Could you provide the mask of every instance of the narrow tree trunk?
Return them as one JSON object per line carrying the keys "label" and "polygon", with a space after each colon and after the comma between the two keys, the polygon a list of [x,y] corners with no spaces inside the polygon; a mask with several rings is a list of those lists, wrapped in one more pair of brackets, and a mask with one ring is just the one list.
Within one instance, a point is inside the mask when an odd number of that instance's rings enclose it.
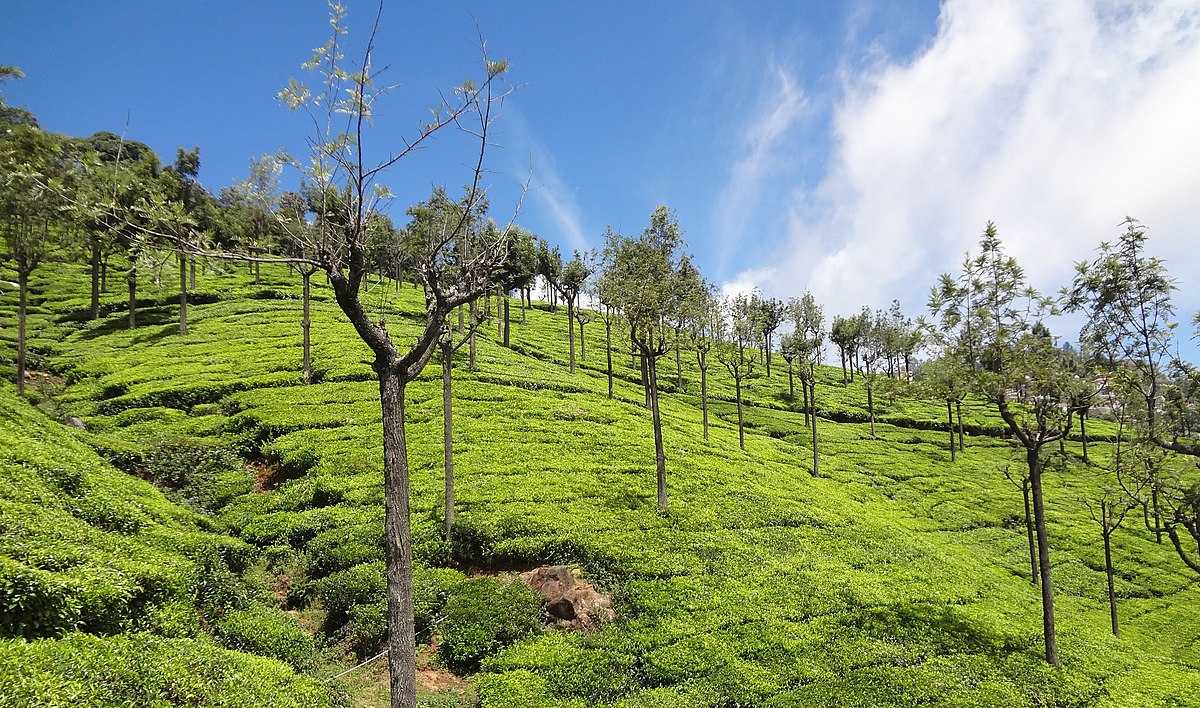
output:
{"label": "narrow tree trunk", "polygon": [[1105,529],[1103,534],[1108,598],[1110,612],[1111,630],[1114,636],[1120,636],[1119,631],[1118,612],[1114,587],[1114,572],[1111,553],[1111,531],[1108,527],[1107,516],[1110,512],[1102,506],[1102,518],[1104,519]]}
{"label": "narrow tree trunk", "polygon": [[683,390],[682,378],[681,357],[679,338],[680,331],[676,328],[674,345],[675,353],[676,375],[676,387],[679,392]]}
{"label": "narrow tree trunk", "polygon": [[196,287],[196,258],[193,256],[189,258],[189,287],[194,291]]}
{"label": "narrow tree trunk", "polygon": [[806,427],[811,427],[811,422],[810,418],[811,414],[809,395],[809,389],[807,380],[802,377],[802,385],[803,401],[804,423]]}
{"label": "narrow tree trunk", "polygon": [[789,361],[788,368],[789,401],[794,404],[795,397],[794,396],[794,376],[792,364]]}
{"label": "narrow tree trunk", "polygon": [[1027,450],[1027,460],[1030,472],[1030,481],[1037,539],[1042,598],[1043,622],[1045,645],[1045,660],[1053,666],[1059,666],[1057,647],[1053,599],[1053,587],[1051,575],[1050,553],[1041,480],[1041,463],[1036,449]]}
{"label": "narrow tree trunk", "polygon": [[873,387],[870,381],[870,377],[867,377],[867,386],[866,384],[869,416],[870,428],[870,434],[873,439],[875,436],[875,419],[873,403]]}
{"label": "narrow tree trunk", "polygon": [[453,349],[447,341],[439,344],[442,356],[443,437],[444,457],[444,506],[445,538],[449,543],[454,521],[454,470],[452,436],[452,363]]}
{"label": "narrow tree trunk", "polygon": [[187,313],[188,301],[187,275],[186,264],[186,256],[182,250],[179,254],[180,283],[179,300],[180,309],[179,312],[179,334],[186,335],[188,331]]}
{"label": "narrow tree trunk", "polygon": [[1086,427],[1086,412],[1081,410],[1080,413],[1080,426],[1082,445],[1082,459],[1085,464],[1089,464],[1088,445],[1088,439]]}
{"label": "narrow tree trunk", "polygon": [[137,284],[137,276],[136,261],[134,260],[131,264],[127,274],[128,300],[128,328],[132,329],[136,327],[137,302],[136,294]]}
{"label": "narrow tree trunk", "polygon": [[956,446],[954,424],[952,409],[952,403],[950,399],[946,399],[946,404],[949,438],[949,448],[951,455],[951,463],[955,462],[956,458]]}
{"label": "narrow tree trunk", "polygon": [[649,365],[645,356],[640,356],[641,382],[644,393],[644,403],[645,407],[649,408],[651,404],[650,398]]}
{"label": "narrow tree trunk", "polygon": [[709,420],[707,402],[707,378],[706,373],[707,367],[705,362],[701,359],[700,363],[701,387],[701,398],[703,437],[706,442],[709,438]]}
{"label": "narrow tree trunk", "polygon": [[816,395],[815,392],[815,377],[808,386],[809,390],[808,397],[812,407],[810,415],[811,421],[811,427],[812,449],[813,462],[812,475],[816,477],[820,476],[819,465],[817,419],[815,412]]}
{"label": "narrow tree trunk", "polygon": [[846,353],[844,349],[839,348],[840,359],[841,363],[842,375],[842,382],[844,386],[847,385],[847,374],[846,357]]}
{"label": "narrow tree trunk", "polygon": [[766,373],[767,378],[770,379],[772,375],[771,372],[771,365],[772,355],[770,337],[768,336],[764,338],[764,353]]}
{"label": "narrow tree trunk", "polygon": [[606,347],[607,369],[607,394],[609,399],[613,399],[613,371],[612,356],[611,333],[611,322],[606,318],[605,323]]}
{"label": "narrow tree trunk", "polygon": [[576,362],[575,356],[574,317],[574,299],[567,299],[567,306],[568,341],[569,347],[569,372],[574,375]]}
{"label": "narrow tree trunk", "polygon": [[312,380],[311,343],[311,301],[310,296],[312,271],[304,271],[302,274],[303,312],[302,318],[303,378],[305,384],[310,384]]}
{"label": "narrow tree trunk", "polygon": [[649,370],[651,407],[655,447],[658,508],[659,512],[665,514],[667,509],[666,466],[661,424],[661,416],[659,404],[656,367],[652,365]]}
{"label": "narrow tree trunk", "polygon": [[579,326],[580,350],[580,358],[581,362],[586,360],[585,335],[585,322],[581,319],[578,320]]}
{"label": "narrow tree trunk", "polygon": [[405,385],[400,376],[380,365],[379,372],[384,450],[385,528],[385,543],[387,567],[388,613],[388,647],[391,702],[392,708],[412,708],[416,703],[414,619],[412,597],[412,556],[409,499],[409,479],[405,427]]}
{"label": "narrow tree trunk", "polygon": [[477,356],[475,330],[477,326],[478,318],[478,313],[476,301],[472,300],[469,306],[470,310],[470,331],[468,335],[469,369],[474,373],[477,369]]}
{"label": "narrow tree trunk", "polygon": [[1031,584],[1036,587],[1038,582],[1037,546],[1036,548],[1034,525],[1031,506],[1030,495],[1030,487],[1028,478],[1027,477],[1022,480],[1022,490],[1024,501],[1024,516],[1027,535],[1027,543],[1028,547],[1031,572]]}
{"label": "narrow tree trunk", "polygon": [[99,318],[100,310],[100,251],[99,240],[97,236],[93,235],[90,239],[90,278],[91,282],[90,297],[90,319],[95,320]]}
{"label": "narrow tree trunk", "polygon": [[503,300],[503,331],[502,338],[503,346],[508,347],[510,346],[510,327],[511,323],[510,318],[510,297],[506,295]]}
{"label": "narrow tree trunk", "polygon": [[955,403],[958,429],[958,443],[960,452],[965,451],[964,440],[964,428],[962,418],[962,410],[961,399],[956,399]]}
{"label": "narrow tree trunk", "polygon": [[18,287],[19,291],[18,304],[18,327],[16,369],[16,384],[18,396],[23,396],[25,392],[25,381],[27,365],[27,322],[29,269],[23,265],[18,265]]}
{"label": "narrow tree trunk", "polygon": [[744,423],[741,390],[741,376],[735,378],[735,385],[737,409],[738,427],[739,445],[740,449],[745,450]]}
{"label": "narrow tree trunk", "polygon": [[1153,513],[1155,528],[1155,533],[1156,543],[1162,544],[1162,532],[1163,526],[1160,506],[1158,496],[1157,484],[1152,481],[1151,485],[1151,493]]}
{"label": "narrow tree trunk", "polygon": [[498,290],[496,294],[496,315],[497,337],[502,339],[505,323],[501,316],[501,310],[508,299],[506,293]]}

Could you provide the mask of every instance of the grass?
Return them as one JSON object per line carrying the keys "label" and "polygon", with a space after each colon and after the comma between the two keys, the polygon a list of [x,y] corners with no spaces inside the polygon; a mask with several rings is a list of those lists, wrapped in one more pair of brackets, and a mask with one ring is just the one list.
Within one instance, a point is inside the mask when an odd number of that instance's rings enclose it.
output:
{"label": "grass", "polygon": [[[651,426],[628,355],[614,352],[616,398],[606,399],[602,323],[587,326],[587,358],[574,375],[568,374],[564,312],[533,308],[522,322],[514,304],[511,349],[497,344],[494,327],[480,336],[477,372],[468,371],[465,347],[455,361],[455,447],[459,522],[450,548],[440,539],[441,447],[440,370],[435,362],[408,390],[416,560],[422,575],[448,563],[470,572],[572,562],[615,597],[619,620],[587,635],[548,630],[490,648],[471,680],[481,706],[982,705],[1188,705],[1200,701],[1200,586],[1169,548],[1132,523],[1113,539],[1124,636],[1108,634],[1100,537],[1080,500],[1099,489],[1110,446],[1097,441],[1089,450],[1094,465],[1077,464],[1046,479],[1063,670],[1042,663],[1038,593],[1029,583],[1020,493],[998,471],[1012,458],[996,417],[982,402],[968,400],[963,416],[971,429],[966,452],[952,465],[945,447],[944,405],[901,390],[877,397],[876,437],[868,434],[862,381],[843,387],[839,368],[824,368],[818,390],[823,476],[811,477],[808,431],[791,401],[781,360],[770,379],[757,375],[749,391],[747,451],[737,450],[732,383],[718,365],[709,370],[714,415],[710,441],[701,435],[694,356],[682,353],[684,386],[676,388],[673,357],[661,360],[670,515],[655,512]],[[321,613],[333,578],[359,578],[368,592],[341,591],[338,610],[319,622],[322,641],[362,654],[379,638],[378,589],[369,583],[382,556],[382,469],[377,391],[363,346],[322,287],[314,304],[314,356],[321,383],[300,385],[298,278],[270,268],[259,286],[239,274],[201,277],[208,302],[190,307],[190,333],[180,337],[171,320],[170,291],[145,290],[163,304],[136,330],[123,329],[119,310],[97,323],[78,321],[88,291],[81,266],[52,263],[35,281],[34,329],[38,364],[71,383],[55,400],[90,427],[74,435],[126,469],[138,469],[168,442],[222,447],[265,462],[273,472],[267,489],[254,489],[241,477],[214,475],[193,495],[208,507],[202,517],[270,560],[268,574],[288,573],[287,603],[296,611]],[[374,292],[398,340],[416,333],[419,292],[404,286]],[[456,582],[432,581],[423,639],[436,635]],[[379,699],[378,684],[350,679],[362,705]],[[6,338],[13,297],[4,294],[0,314]],[[1097,419],[1088,431],[1101,437],[1113,431]]]}

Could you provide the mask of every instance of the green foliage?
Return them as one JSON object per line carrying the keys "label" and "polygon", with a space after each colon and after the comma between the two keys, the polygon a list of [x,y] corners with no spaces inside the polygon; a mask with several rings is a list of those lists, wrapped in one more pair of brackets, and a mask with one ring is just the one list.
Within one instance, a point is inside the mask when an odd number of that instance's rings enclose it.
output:
{"label": "green foliage", "polygon": [[484,658],[502,647],[539,630],[541,626],[542,611],[540,598],[523,584],[511,581],[507,582],[490,577],[480,577],[466,580],[458,584],[446,602],[444,622],[439,627],[440,638],[439,653],[448,666],[457,671],[473,670]]}
{"label": "green foliage", "polygon": [[315,666],[316,650],[313,638],[298,625],[296,621],[280,610],[255,604],[243,609],[233,610],[223,615],[214,625],[214,635],[226,647],[274,658],[284,662],[299,671],[309,671]]}
{"label": "green foliage", "polygon": [[146,634],[131,634],[112,637],[72,634],[62,639],[32,641],[0,640],[0,692],[7,705],[17,707],[52,706],[103,706],[194,705],[238,707],[261,705],[307,707],[342,703],[340,696],[323,681],[298,674],[281,662],[217,648],[210,640],[165,639]]}

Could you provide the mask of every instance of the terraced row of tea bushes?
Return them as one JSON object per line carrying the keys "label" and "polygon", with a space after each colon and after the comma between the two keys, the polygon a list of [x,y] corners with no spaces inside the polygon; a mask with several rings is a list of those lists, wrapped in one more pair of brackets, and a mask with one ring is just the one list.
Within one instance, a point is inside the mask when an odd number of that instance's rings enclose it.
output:
{"label": "terraced row of tea bushes", "polygon": [[[718,405],[710,441],[703,441],[693,387],[663,397],[671,514],[656,514],[649,423],[633,371],[622,354],[615,400],[607,400],[597,325],[590,326],[587,365],[573,376],[565,368],[564,314],[535,309],[513,331],[515,346],[509,350],[480,335],[477,373],[468,372],[464,350],[455,364],[455,398],[459,523],[449,549],[439,538],[441,463],[440,375],[436,365],[409,388],[409,433],[417,559],[434,592],[421,592],[425,631],[444,632],[457,576],[429,566],[454,561],[496,569],[549,561],[577,563],[616,599],[620,620],[588,635],[504,632],[485,609],[470,613],[489,629],[462,635],[482,638],[475,683],[483,706],[827,705],[836,702],[878,705],[1128,705],[1187,704],[1200,694],[1200,590],[1170,552],[1135,525],[1118,532],[1117,547],[1124,639],[1108,635],[1097,534],[1078,499],[1099,489],[1098,468],[1075,465],[1046,479],[1065,670],[1051,671],[1039,660],[1040,610],[1028,578],[1020,494],[999,472],[1011,454],[1004,440],[975,435],[957,464],[949,465],[944,432],[880,423],[873,438],[863,424],[822,421],[822,478],[811,478],[804,421],[780,395],[787,378],[757,381],[746,453],[739,451],[727,406]],[[325,607],[329,635],[364,649],[381,639],[382,480],[376,385],[364,379],[366,350],[328,301],[317,302],[317,357],[332,374],[316,386],[274,385],[210,391],[215,400],[170,399],[173,390],[298,369],[298,314],[283,301],[241,298],[195,307],[187,338],[164,332],[151,342],[136,331],[77,332],[52,360],[79,382],[68,391],[69,404],[102,436],[125,440],[143,458],[162,440],[191,435],[261,453],[273,471],[266,490],[222,496],[218,519],[271,558],[292,558],[300,569],[289,595],[298,607]],[[413,288],[382,303],[403,338],[420,303]],[[940,420],[945,407],[898,393],[894,405],[907,421]],[[865,400],[860,383],[843,388],[826,369],[831,402],[851,413]],[[713,389],[725,402],[733,396],[726,376],[715,373]],[[980,405],[975,422],[985,430],[990,414]],[[1097,444],[1094,461],[1104,463],[1108,448]],[[673,361],[665,359],[662,380],[672,378]],[[163,413],[163,401],[188,415]]]}
{"label": "terraced row of tea bushes", "polygon": [[[267,704],[277,690],[290,694],[295,705],[326,704],[335,697],[324,683],[295,671],[312,671],[319,657],[313,638],[239,575],[254,561],[255,549],[244,541],[225,535],[219,523],[170,501],[153,485],[113,468],[82,440],[85,436],[50,419],[5,388],[0,391],[0,694],[8,705],[141,705],[172,700],[208,704]],[[272,660],[247,656],[222,647],[257,653]]]}

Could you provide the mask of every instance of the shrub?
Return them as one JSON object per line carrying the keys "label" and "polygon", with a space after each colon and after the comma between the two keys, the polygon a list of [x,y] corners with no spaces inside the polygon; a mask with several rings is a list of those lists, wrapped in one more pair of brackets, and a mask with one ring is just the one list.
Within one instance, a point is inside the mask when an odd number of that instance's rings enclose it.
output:
{"label": "shrub", "polygon": [[504,581],[491,577],[479,577],[466,580],[456,585],[446,604],[444,620],[440,628],[439,654],[450,668],[461,671],[474,671],[483,658],[500,648],[538,631],[542,623],[541,599],[522,583]]}
{"label": "shrub", "polygon": [[317,654],[313,638],[300,627],[297,622],[282,611],[259,604],[255,604],[247,608],[228,612],[214,625],[214,634],[224,646],[281,660],[301,671],[311,670],[315,666]]}
{"label": "shrub", "polygon": [[30,567],[0,556],[0,635],[32,637],[59,636],[75,628],[81,621],[81,603],[73,586],[52,573]]}
{"label": "shrub", "polygon": [[326,683],[297,673],[283,663],[219,648],[209,639],[165,639],[139,633],[104,638],[75,633],[59,640],[44,639],[35,641],[0,640],[0,694],[8,706],[146,706],[150,705],[295,706],[342,705],[342,697]]}

